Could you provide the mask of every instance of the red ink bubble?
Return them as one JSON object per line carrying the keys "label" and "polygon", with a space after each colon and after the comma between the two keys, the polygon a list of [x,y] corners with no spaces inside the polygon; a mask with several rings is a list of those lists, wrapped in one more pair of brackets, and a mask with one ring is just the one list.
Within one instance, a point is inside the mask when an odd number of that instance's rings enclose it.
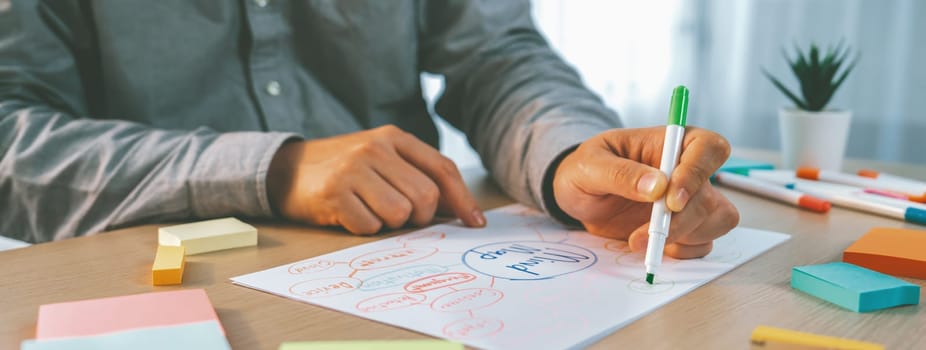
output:
{"label": "red ink bubble", "polygon": [[409,292],[424,292],[460,284],[469,282],[475,280],[476,276],[468,273],[458,272],[449,272],[425,277],[410,282],[405,285],[404,289]]}
{"label": "red ink bubble", "polygon": [[443,332],[448,338],[455,339],[464,339],[485,338],[493,335],[503,330],[505,324],[500,320],[484,318],[469,318],[456,321],[449,324],[443,328]]}
{"label": "red ink bubble", "polygon": [[294,295],[304,298],[318,298],[344,294],[356,290],[362,283],[362,281],[354,278],[346,277],[334,277],[332,278],[324,278],[304,281],[295,284],[289,288],[289,292]]}
{"label": "red ink bubble", "polygon": [[391,267],[415,261],[426,258],[438,252],[438,248],[428,247],[421,248],[394,248],[368,253],[354,258],[349,264],[351,268],[358,270],[371,270]]}
{"label": "red ink bubble", "polygon": [[356,306],[357,310],[364,312],[374,312],[392,310],[408,307],[423,303],[427,299],[427,295],[412,293],[391,293],[372,297],[358,302]]}
{"label": "red ink bubble", "polygon": [[473,288],[458,290],[438,297],[435,301],[431,303],[431,308],[436,311],[445,312],[464,312],[483,308],[494,304],[500,301],[505,295],[499,290],[487,288]]}
{"label": "red ink bubble", "polygon": [[309,260],[311,261],[301,262],[291,265],[288,269],[289,274],[302,274],[313,273],[323,271],[329,269],[335,265],[333,262],[325,260]]}

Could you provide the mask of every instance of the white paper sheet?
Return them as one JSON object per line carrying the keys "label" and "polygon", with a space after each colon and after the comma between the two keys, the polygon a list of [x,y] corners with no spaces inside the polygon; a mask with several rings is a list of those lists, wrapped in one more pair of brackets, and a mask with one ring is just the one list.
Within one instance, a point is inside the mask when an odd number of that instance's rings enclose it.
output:
{"label": "white paper sheet", "polygon": [[480,348],[498,349],[507,348],[556,349],[586,346],[788,239],[786,234],[739,228],[716,241],[714,251],[704,259],[680,260],[666,258],[653,287],[645,283],[642,254],[630,253],[626,243],[597,237],[582,231],[570,231],[539,213],[518,204],[487,212],[488,228],[471,230],[451,223],[437,226],[246,275],[231,278],[236,284],[439,337],[452,339]]}
{"label": "white paper sheet", "polygon": [[30,246],[29,243],[10,238],[2,236],[0,236],[0,251],[15,249]]}

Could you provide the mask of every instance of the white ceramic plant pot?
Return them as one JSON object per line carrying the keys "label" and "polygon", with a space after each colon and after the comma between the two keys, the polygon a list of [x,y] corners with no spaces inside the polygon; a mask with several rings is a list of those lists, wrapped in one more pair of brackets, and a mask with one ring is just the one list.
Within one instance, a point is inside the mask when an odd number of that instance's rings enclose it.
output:
{"label": "white ceramic plant pot", "polygon": [[779,112],[779,122],[783,160],[783,164],[785,168],[793,169],[801,166],[816,167],[821,169],[839,171],[841,170],[851,119],[851,111],[845,110],[829,110],[817,112],[812,112],[791,108],[781,108]]}

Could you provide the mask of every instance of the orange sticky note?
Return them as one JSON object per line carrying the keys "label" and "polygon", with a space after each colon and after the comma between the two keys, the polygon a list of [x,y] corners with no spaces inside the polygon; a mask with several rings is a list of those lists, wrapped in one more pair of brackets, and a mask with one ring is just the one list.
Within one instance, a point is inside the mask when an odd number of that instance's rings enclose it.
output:
{"label": "orange sticky note", "polygon": [[843,261],[887,274],[898,276],[903,276],[921,279],[926,279],[926,231],[896,228],[874,228],[847,248],[844,252]]}
{"label": "orange sticky note", "polygon": [[155,259],[152,268],[152,285],[170,285],[181,284],[185,263],[184,246],[158,246]]}
{"label": "orange sticky note", "polygon": [[203,288],[176,291],[148,293],[43,305],[39,309],[36,339],[51,339],[69,337],[89,336],[141,328],[176,325],[207,321],[220,322]]}

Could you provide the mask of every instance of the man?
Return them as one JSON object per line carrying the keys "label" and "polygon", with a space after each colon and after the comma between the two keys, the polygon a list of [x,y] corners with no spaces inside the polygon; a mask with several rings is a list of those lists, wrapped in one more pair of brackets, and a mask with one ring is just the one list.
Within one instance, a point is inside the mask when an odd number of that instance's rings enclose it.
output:
{"label": "man", "polygon": [[419,72],[442,74],[447,84],[435,111],[464,132],[501,188],[520,202],[544,209],[562,221],[578,221],[593,234],[629,240],[634,250],[644,249],[650,202],[664,194],[675,215],[666,253],[679,258],[706,256],[713,240],[731,229],[739,221],[735,208],[709,184],[708,177],[728,157],[729,147],[721,135],[689,127],[679,167],[669,180],[657,170],[664,128],[620,129],[617,116],[584,87],[576,73],[551,50],[533,26],[528,2],[516,1],[178,1],[0,1],[0,189],[4,206],[0,211],[0,230],[11,237],[36,242],[94,233],[111,228],[147,222],[226,216],[280,217],[313,225],[339,226],[355,234],[370,234],[389,228],[429,224],[439,207],[450,211],[469,227],[484,226],[485,220],[453,163],[434,150],[438,137],[420,92]]}

